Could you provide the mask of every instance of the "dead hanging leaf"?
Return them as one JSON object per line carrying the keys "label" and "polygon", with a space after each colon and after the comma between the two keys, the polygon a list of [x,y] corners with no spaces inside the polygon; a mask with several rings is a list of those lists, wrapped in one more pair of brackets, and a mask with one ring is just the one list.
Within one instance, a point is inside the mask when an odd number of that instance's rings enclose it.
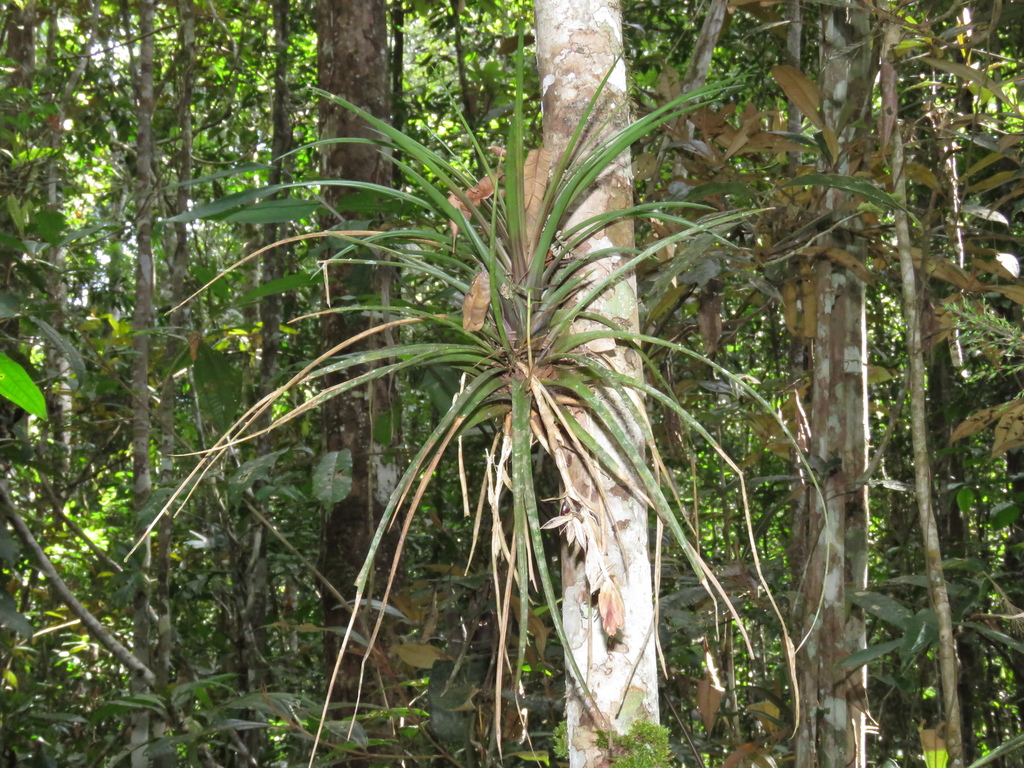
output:
{"label": "dead hanging leaf", "polygon": [[1007,408],[1000,418],[995,428],[995,436],[992,448],[992,457],[997,457],[1009,450],[1024,445],[1024,401],[1017,401]]}
{"label": "dead hanging leaf", "polygon": [[468,331],[478,331],[482,329],[490,303],[491,297],[490,281],[487,272],[480,272],[474,278],[465,296],[463,304],[463,328]]}
{"label": "dead hanging leaf", "polygon": [[762,701],[748,706],[747,709],[759,722],[768,734],[772,734],[779,730],[780,724],[780,712],[778,707],[770,701]]}
{"label": "dead hanging leaf", "polygon": [[999,293],[1009,298],[1016,303],[1024,305],[1024,286],[1018,285],[1012,285],[1010,286],[984,286],[988,289]]}
{"label": "dead hanging leaf", "polygon": [[[491,176],[485,176],[473,187],[465,191],[465,196],[474,207],[493,196],[495,190],[494,181]],[[471,212],[461,196],[454,192],[448,196],[448,202],[463,214],[467,219],[471,216]],[[457,237],[459,230],[459,226],[454,219],[449,222],[453,239]]]}
{"label": "dead hanging leaf", "polygon": [[442,650],[434,646],[426,644],[404,643],[391,648],[400,659],[412,667],[423,669],[430,669],[437,660],[446,660],[450,659]]}
{"label": "dead hanging leaf", "polygon": [[532,243],[535,238],[544,194],[547,186],[551,162],[550,151],[543,149],[530,150],[524,163],[523,174],[524,207],[526,214],[526,230],[527,242]]}
{"label": "dead hanging leaf", "polygon": [[821,92],[817,85],[798,69],[787,65],[777,65],[772,67],[772,75],[785,94],[816,128],[822,129],[824,124],[819,110],[822,102]]}
{"label": "dead hanging leaf", "polygon": [[803,312],[803,338],[814,338],[816,334],[819,297],[817,283],[812,274],[808,278],[803,280],[801,284],[802,291],[801,300]]}
{"label": "dead hanging leaf", "polygon": [[669,65],[665,65],[658,77],[655,86],[656,103],[661,106],[680,96],[682,79],[678,71]]}
{"label": "dead hanging leaf", "polygon": [[697,687],[697,710],[707,731],[711,732],[716,721],[721,702],[725,692],[724,688],[714,683],[708,677],[699,681]]}
{"label": "dead hanging leaf", "polygon": [[976,412],[960,423],[954,430],[948,441],[952,443],[973,435],[983,430],[996,420],[1004,409],[1015,401],[985,408]]}
{"label": "dead hanging leaf", "polygon": [[966,188],[966,192],[971,193],[985,191],[995,188],[1016,178],[1018,172],[1014,170],[1006,170],[994,174],[980,181],[970,185]]}
{"label": "dead hanging leaf", "polygon": [[919,735],[927,768],[941,768],[946,765],[948,758],[946,743],[943,735],[945,727],[941,726],[937,729],[929,729],[919,728]]}
{"label": "dead hanging leaf", "polygon": [[934,172],[923,165],[918,163],[910,162],[906,164],[904,172],[909,179],[925,186],[934,191],[939,189],[939,182]]}
{"label": "dead hanging leaf", "polygon": [[783,315],[784,320],[788,331],[794,335],[799,335],[801,329],[799,325],[798,283],[791,280],[783,284],[781,288]]}
{"label": "dead hanging leaf", "polygon": [[618,634],[624,626],[624,604],[618,588],[612,580],[606,580],[599,591],[598,606],[605,633],[609,638]]}
{"label": "dead hanging leaf", "polygon": [[721,294],[709,283],[709,290],[704,293],[701,298],[697,315],[698,325],[704,348],[704,355],[713,356],[718,350],[722,334],[722,303]]}
{"label": "dead hanging leaf", "polygon": [[866,284],[872,283],[872,276],[865,264],[850,252],[843,249],[835,248],[829,248],[824,250],[824,254],[830,260],[839,265],[844,267],[857,276],[860,280]]}
{"label": "dead hanging leaf", "polygon": [[750,742],[740,746],[729,755],[722,764],[721,768],[739,768],[739,766],[748,765],[753,762],[753,756],[758,753],[759,748],[756,742]]}
{"label": "dead hanging leaf", "polygon": [[633,174],[635,182],[645,181],[653,177],[657,171],[659,166],[657,155],[648,151],[637,156],[634,161],[634,169]]}

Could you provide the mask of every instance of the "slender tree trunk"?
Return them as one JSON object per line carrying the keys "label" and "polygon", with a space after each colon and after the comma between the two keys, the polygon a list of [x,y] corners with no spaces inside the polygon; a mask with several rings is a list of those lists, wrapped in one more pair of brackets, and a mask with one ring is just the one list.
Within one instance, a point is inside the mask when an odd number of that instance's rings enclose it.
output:
{"label": "slender tree trunk", "polygon": [[[326,511],[323,525],[321,568],[328,580],[342,592],[352,585],[368,550],[371,537],[397,479],[374,430],[375,419],[392,407],[389,384],[380,382],[331,401],[323,406],[326,451],[349,451],[352,461],[352,487],[349,496]],[[388,120],[390,111],[387,42],[386,7],[383,0],[320,0],[318,7],[318,74],[320,87],[363,108],[380,119]],[[321,150],[323,178],[388,184],[391,178],[390,165],[375,146],[331,143]],[[326,301],[333,309],[343,304],[347,295],[364,295],[381,288],[381,271],[365,267],[339,267],[330,270]],[[372,137],[372,129],[354,114],[325,99],[320,105],[321,138]],[[322,345],[326,350],[368,327],[375,320],[353,314],[331,313],[324,315],[321,330]],[[330,696],[334,701],[355,702],[357,691],[358,658],[344,659],[340,678]],[[328,590],[323,592],[325,627],[344,627],[349,619],[348,611]],[[330,220],[330,227],[344,227],[359,214],[346,210],[338,187],[328,187],[323,194],[344,221]],[[329,679],[340,648],[340,633],[325,632],[325,666]],[[349,374],[324,377],[326,388],[338,383]],[[387,542],[377,557],[387,559]]]}
{"label": "slender tree trunk", "polygon": [[[563,551],[563,617],[570,653],[585,679],[577,680],[567,673],[567,714],[570,766],[575,767],[606,765],[610,750],[598,746],[599,731],[624,733],[634,720],[659,721],[652,578],[646,505],[607,475],[598,480],[604,486],[609,524],[617,533],[607,536],[611,579],[621,594],[625,613],[624,628],[614,638],[606,636],[594,599],[594,591],[602,586],[588,583],[580,552]],[[626,125],[628,97],[625,68],[622,58],[621,16],[618,4],[596,0],[536,0],[538,65],[542,86],[545,148],[558,158],[606,74],[611,73],[594,113],[588,139],[595,142]],[[613,164],[573,213],[572,223],[632,205],[632,182],[626,153]],[[638,313],[635,280],[630,276],[603,295],[590,309],[638,329]],[[598,233],[578,249],[583,253],[618,246],[633,246],[632,224],[624,220]],[[628,375],[639,376],[639,361],[633,353],[607,340],[594,343],[592,351]],[[616,269],[624,257],[610,256],[594,263],[592,275],[594,280]],[[582,470],[577,486],[589,494],[596,508],[602,497]],[[596,424],[584,425],[602,440]],[[642,454],[642,442],[636,439],[635,450]],[[583,685],[594,698],[588,701]],[[581,471],[581,462],[572,465]]]}
{"label": "slender tree trunk", "polygon": [[[265,657],[268,593],[267,532],[261,522],[251,519],[244,541],[249,553],[243,564],[239,622],[241,630],[241,666],[246,676],[240,682],[246,692],[258,692],[266,688],[271,674]],[[271,185],[281,184],[284,179],[285,154],[291,149],[292,141],[289,107],[290,93],[288,82],[290,1],[274,0],[272,5],[275,57],[273,73],[274,92],[271,118],[272,130],[271,144],[272,164],[268,180]],[[256,385],[256,400],[262,399],[276,388],[281,342],[281,297],[277,294],[269,294],[261,299],[259,308],[262,346]],[[266,250],[261,260],[260,281],[265,285],[282,277],[284,261],[289,253],[285,245]],[[266,730],[253,729],[241,734],[251,764],[255,765],[266,744]],[[269,429],[256,440],[257,455],[267,455],[275,450],[275,432]],[[270,246],[282,237],[282,225],[268,224],[262,228],[262,246]],[[249,502],[265,517],[271,515],[267,503],[255,498]],[[258,429],[267,429],[271,423],[271,414],[268,410],[259,418]],[[251,710],[245,714],[248,719],[263,720],[263,713]]]}
{"label": "slender tree trunk", "polygon": [[[143,535],[147,521],[140,516],[151,493],[150,443],[152,431],[149,388],[150,338],[154,316],[154,267],[152,243],[153,201],[155,186],[154,174],[152,120],[155,108],[154,85],[154,28],[155,0],[139,0],[139,29],[140,43],[136,89],[138,125],[136,147],[136,244],[135,303],[133,317],[132,403],[133,407],[132,430],[133,502],[137,535]],[[133,605],[133,653],[143,664],[152,665],[151,647],[150,596],[147,582],[151,565],[151,551],[148,538],[137,551],[136,562],[140,575]],[[132,714],[132,768],[145,768],[150,763],[144,747],[153,734],[149,711],[140,709]],[[149,687],[136,675],[131,682],[132,693],[145,693]]]}
{"label": "slender tree trunk", "polygon": [[[867,487],[864,476],[867,466],[867,365],[864,285],[854,273],[823,257],[814,266],[818,297],[816,330],[813,342],[809,452],[822,494],[812,493],[807,517],[804,578],[800,593],[804,641],[798,653],[798,677],[801,697],[800,722],[796,737],[796,768],[856,768],[865,766],[866,669],[846,670],[841,663],[851,653],[865,647],[865,625],[861,612],[848,609],[847,589],[865,589],[867,580]],[[822,7],[822,111],[830,154],[823,171],[851,175],[864,158],[864,147],[855,142],[855,123],[870,116],[870,17],[862,9]],[[820,240],[822,246],[841,249],[863,263],[867,244],[856,234],[857,222],[852,219]],[[823,204],[837,218],[847,215],[849,195],[829,188]]]}
{"label": "slender tree trunk", "polygon": [[[964,761],[963,739],[959,698],[959,666],[956,640],[953,633],[951,610],[943,570],[941,549],[934,507],[931,467],[932,459],[928,445],[927,395],[922,337],[922,323],[918,280],[913,262],[911,233],[907,213],[902,209],[895,212],[895,226],[901,267],[906,333],[910,372],[911,427],[915,470],[915,492],[925,551],[925,565],[931,605],[937,617],[939,638],[938,649],[943,708],[946,723],[945,738],[950,768],[962,768]],[[894,47],[899,39],[899,27],[887,23],[882,75],[883,103],[898,105]],[[896,198],[904,203],[907,199],[904,148],[897,115],[893,114],[894,128],[892,132],[892,172],[896,182]]]}

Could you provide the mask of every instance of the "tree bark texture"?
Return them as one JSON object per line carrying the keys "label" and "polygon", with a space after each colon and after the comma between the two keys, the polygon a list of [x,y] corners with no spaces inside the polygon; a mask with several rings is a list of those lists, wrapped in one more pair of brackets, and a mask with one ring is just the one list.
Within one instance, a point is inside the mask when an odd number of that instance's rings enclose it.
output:
{"label": "tree bark texture", "polygon": [[[352,489],[348,497],[325,512],[321,557],[322,573],[342,592],[351,587],[368,550],[370,540],[397,479],[394,463],[386,460],[384,447],[374,439],[374,418],[391,409],[389,384],[381,382],[330,401],[323,407],[327,451],[349,450],[352,458]],[[318,7],[318,67],[320,88],[354,103],[384,121],[389,118],[390,102],[388,70],[386,6],[383,0],[320,0]],[[353,144],[332,144],[322,147],[322,170],[324,178],[388,184],[392,175],[388,161],[375,146]],[[326,300],[332,309],[343,305],[346,296],[368,294],[380,287],[380,270],[362,266],[341,266],[330,269]],[[320,108],[320,138],[369,137],[376,135],[360,117],[325,99]],[[321,331],[323,349],[329,349],[370,326],[374,319],[354,314],[330,313],[323,316]],[[343,664],[341,678],[331,695],[335,701],[353,702],[356,694],[358,658]],[[326,591],[323,597],[326,627],[344,627],[349,619],[348,609]],[[328,226],[344,228],[357,214],[345,210],[340,187],[326,187],[324,197],[340,214],[344,221],[332,220]],[[328,632],[325,636],[325,665],[330,676],[340,646],[341,633]],[[325,388],[342,382],[340,375],[325,376]],[[369,339],[361,349],[378,342]],[[382,550],[377,561],[388,557]],[[343,377],[359,374],[349,371]]]}
{"label": "tree bark texture", "polygon": [[[901,268],[907,345],[910,373],[911,426],[915,474],[915,492],[925,551],[925,567],[928,583],[930,602],[938,623],[938,650],[946,744],[950,768],[961,768],[965,764],[963,734],[959,696],[959,664],[956,639],[953,632],[952,614],[944,576],[941,547],[933,501],[932,460],[928,445],[927,394],[922,336],[921,300],[912,252],[912,242],[908,215],[903,209],[895,212],[895,226]],[[886,25],[882,86],[895,94],[889,99],[883,98],[883,103],[898,104],[894,49],[901,35],[896,25]],[[903,141],[897,115],[893,114],[895,125],[892,135],[892,169],[896,184],[895,192],[898,200],[906,201],[906,166]]]}
{"label": "tree bark texture", "polygon": [[[817,289],[817,319],[812,354],[809,456],[821,493],[812,490],[801,548],[805,555],[800,610],[803,640],[798,651],[797,664],[801,701],[799,726],[796,735],[796,768],[861,768],[865,766],[866,668],[852,671],[841,666],[846,656],[866,646],[864,618],[858,610],[848,611],[848,589],[866,589],[868,498],[864,475],[867,468],[867,360],[864,285],[854,273],[823,257],[814,266]],[[865,157],[864,139],[853,126],[870,117],[871,73],[870,19],[867,13],[853,6],[821,8],[822,60],[821,90],[825,137],[832,156],[824,161],[824,172],[852,175]],[[863,263],[867,245],[858,235],[854,207],[850,195],[831,188],[825,194],[824,207],[833,212],[832,225],[849,218],[819,240],[822,246],[841,249]]]}
{"label": "tree bark texture", "polygon": [[[142,536],[148,522],[140,517],[152,490],[150,447],[152,428],[149,385],[150,339],[154,315],[154,267],[152,241],[153,214],[152,209],[155,188],[152,121],[155,108],[154,81],[154,0],[141,0],[139,7],[139,25],[140,43],[136,84],[137,116],[135,208],[136,222],[136,261],[132,348],[133,352],[131,383],[133,407],[132,432],[133,504],[136,515],[136,531]],[[133,652],[142,664],[149,666],[152,658],[151,645],[150,596],[146,583],[151,565],[151,552],[148,539],[139,547],[135,563],[142,572],[133,602]],[[150,715],[139,709],[132,717],[131,743],[134,748],[131,759],[133,768],[145,768],[150,763],[144,749],[151,736]],[[149,686],[140,676],[133,676],[131,686],[132,693],[145,693]]]}
{"label": "tree bark texture", "polygon": [[[612,578],[620,591],[625,609],[624,629],[613,638],[606,635],[592,594],[600,585],[588,584],[580,551],[563,551],[563,619],[570,653],[585,679],[577,680],[567,671],[567,719],[571,767],[606,765],[610,752],[598,746],[598,731],[625,733],[634,720],[659,721],[655,654],[653,592],[646,505],[609,475],[596,478],[606,491],[608,524],[617,532],[608,536],[608,561]],[[584,136],[584,142],[593,143],[628,124],[628,99],[625,69],[622,59],[621,14],[618,4],[596,0],[536,0],[538,66],[542,85],[545,148],[559,158],[606,74],[611,73]],[[628,154],[624,154],[604,173],[574,211],[569,225],[611,210],[622,210],[632,204],[632,184]],[[638,328],[636,283],[628,274],[589,308],[630,331]],[[638,358],[611,340],[593,341],[588,350],[628,375],[640,377]],[[633,244],[632,222],[622,221],[600,232],[579,248],[582,253]],[[574,461],[577,485],[599,506],[599,492],[579,461]],[[624,256],[614,255],[594,263],[592,277],[596,280],[621,266]],[[587,429],[608,446],[599,426],[580,415]],[[644,449],[638,435],[633,448],[640,454]],[[583,689],[584,684],[593,698],[589,701]],[[614,408],[614,396],[605,393]]]}

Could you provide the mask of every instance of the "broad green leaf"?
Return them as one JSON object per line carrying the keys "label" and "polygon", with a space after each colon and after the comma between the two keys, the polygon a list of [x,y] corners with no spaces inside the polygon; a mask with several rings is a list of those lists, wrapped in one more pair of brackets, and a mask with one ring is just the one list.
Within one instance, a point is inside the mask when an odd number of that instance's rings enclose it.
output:
{"label": "broad green leaf", "polygon": [[254,301],[260,298],[323,283],[323,273],[319,271],[313,273],[297,273],[285,276],[263,284],[231,302],[233,306],[240,306]]}
{"label": "broad green leaf", "polygon": [[46,322],[35,316],[28,317],[34,323],[53,345],[61,356],[67,361],[75,375],[75,379],[68,383],[74,391],[85,380],[86,372],[85,363],[81,355],[68,339]]}
{"label": "broad green leaf", "polygon": [[900,651],[902,661],[905,666],[911,664],[918,653],[934,645],[938,638],[937,619],[934,612],[930,609],[920,609],[907,623],[905,627],[906,634],[902,640]]}
{"label": "broad green leaf", "polygon": [[52,246],[58,245],[61,241],[66,222],[65,216],[60,212],[47,209],[42,209],[34,212],[31,229],[40,237]]}
{"label": "broad green leaf", "polygon": [[35,632],[34,628],[24,615],[18,611],[16,601],[5,591],[0,589],[0,626],[6,627],[16,632],[26,638],[31,638]]}
{"label": "broad green leaf", "polygon": [[818,186],[838,189],[862,196],[869,202],[885,210],[891,211],[903,208],[893,197],[867,179],[859,177],[854,177],[838,174],[806,174],[787,181],[780,186],[784,188],[796,186]]}
{"label": "broad green leaf", "polygon": [[277,186],[271,186],[256,189],[252,189],[230,195],[207,204],[196,206],[190,210],[164,220],[166,222],[189,222],[199,219],[205,219],[214,218],[254,201],[267,197],[277,192],[281,188]]}
{"label": "broad green leaf", "polygon": [[231,426],[241,402],[242,376],[239,367],[231,364],[224,353],[214,350],[204,343],[198,346],[193,371],[200,409],[204,416],[209,419],[217,433],[224,433]]}
{"label": "broad green leaf", "polygon": [[989,638],[1003,644],[1019,653],[1024,654],[1024,642],[1011,637],[1002,632],[992,629],[984,624],[972,622],[964,622],[961,626],[972,628]]}
{"label": "broad green leaf", "polygon": [[958,492],[956,498],[957,504],[961,512],[965,514],[969,513],[975,501],[975,495],[972,488],[964,486]]}
{"label": "broad green leaf", "polygon": [[321,458],[312,476],[313,492],[315,497],[326,505],[333,505],[347,498],[351,491],[352,485],[352,461],[351,452],[347,449],[325,453]]}
{"label": "broad green leaf", "polygon": [[17,541],[11,536],[6,527],[0,529],[0,560],[9,564],[14,564],[20,552],[20,547]]}
{"label": "broad green leaf", "polygon": [[890,597],[876,592],[866,591],[855,591],[850,595],[849,600],[870,613],[901,629],[905,629],[914,615],[906,606]]}
{"label": "broad green leaf", "polygon": [[1011,503],[1001,503],[992,508],[990,519],[990,528],[994,531],[1000,530],[1009,526],[1016,522],[1021,517],[1021,511],[1019,507]]}
{"label": "broad green leaf", "polygon": [[225,216],[220,220],[237,223],[264,224],[298,221],[310,217],[320,206],[320,202],[292,199],[287,199],[266,201],[248,206]]}
{"label": "broad green leaf", "polygon": [[243,463],[235,472],[229,481],[228,488],[229,499],[235,504],[243,493],[257,482],[266,480],[279,457],[285,453],[287,449],[283,449],[256,458]]}
{"label": "broad green leaf", "polygon": [[903,639],[898,639],[866,648],[852,654],[841,662],[842,666],[858,667],[885,655],[898,648],[902,645]]}
{"label": "broad green leaf", "polygon": [[0,395],[6,398],[36,417],[45,420],[47,416],[44,396],[23,367],[0,352]]}

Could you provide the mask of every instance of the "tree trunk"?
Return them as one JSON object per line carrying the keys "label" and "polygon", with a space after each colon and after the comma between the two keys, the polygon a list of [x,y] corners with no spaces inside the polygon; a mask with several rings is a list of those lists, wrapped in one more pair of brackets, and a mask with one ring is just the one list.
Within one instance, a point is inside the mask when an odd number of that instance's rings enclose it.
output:
{"label": "tree trunk", "polygon": [[[349,451],[352,461],[352,486],[349,496],[325,512],[320,566],[327,579],[342,592],[352,585],[368,550],[371,539],[397,478],[374,429],[375,418],[391,408],[390,388],[384,381],[332,400],[323,406],[326,451]],[[388,84],[386,4],[381,0],[320,0],[318,7],[318,72],[320,88],[358,105],[383,121],[389,118],[390,100]],[[323,178],[388,184],[392,173],[387,160],[374,145],[332,144],[321,148]],[[370,294],[380,287],[380,271],[363,266],[339,267],[329,270],[328,305],[335,308],[346,302],[345,296]],[[373,136],[370,127],[353,113],[325,99],[320,108],[320,131],[322,139]],[[355,314],[325,313],[321,328],[322,347],[327,350],[368,327],[373,319]],[[337,685],[329,694],[333,701],[352,702],[356,701],[358,658],[345,661]],[[327,591],[323,592],[325,627],[338,629],[348,624],[348,610]],[[359,214],[346,210],[338,187],[327,187],[323,195],[344,220],[328,222],[331,228],[347,226]],[[329,679],[340,648],[341,633],[325,632],[325,665]],[[336,386],[350,374],[325,376],[324,387]]]}
{"label": "tree trunk", "polygon": [[[812,493],[804,535],[806,560],[800,594],[804,641],[798,653],[797,666],[801,700],[799,729],[796,734],[796,768],[856,768],[865,766],[866,668],[850,671],[841,665],[849,654],[865,647],[865,625],[861,612],[847,609],[847,589],[866,589],[868,498],[864,475],[867,468],[867,365],[864,285],[854,273],[823,257],[814,266],[818,297],[816,330],[813,342],[809,454],[822,495]],[[870,18],[862,9],[822,7],[822,109],[826,142],[833,157],[825,159],[823,172],[853,174],[866,154],[856,139],[854,124],[870,116],[870,45]],[[819,241],[822,246],[841,249],[864,262],[867,244],[857,234],[855,220],[839,225]],[[835,222],[848,213],[850,196],[834,188],[825,192],[824,208],[834,212]]]}
{"label": "tree trunk", "polygon": [[[610,749],[598,745],[599,732],[625,733],[636,720],[659,722],[652,576],[648,545],[648,518],[645,504],[607,475],[599,479],[606,493],[609,524],[618,534],[608,536],[608,558],[612,579],[621,593],[626,615],[621,633],[611,638],[605,634],[592,594],[600,585],[588,584],[580,552],[563,552],[563,619],[570,653],[585,679],[577,681],[567,672],[567,718],[570,765],[575,768],[608,764]],[[628,121],[626,72],[622,58],[621,16],[618,4],[594,0],[536,0],[537,47],[543,99],[545,148],[558,158],[606,74],[611,73],[592,116],[588,141],[596,143]],[[572,215],[571,224],[632,205],[632,184],[628,155],[624,154],[607,170]],[[635,279],[628,275],[592,305],[591,310],[638,330],[638,315]],[[596,234],[578,250],[582,253],[617,246],[633,246],[632,222],[622,221]],[[639,361],[635,354],[607,340],[594,342],[592,350],[624,374],[639,377]],[[610,256],[594,263],[592,272],[594,280],[620,267],[622,256]],[[595,507],[602,503],[590,477],[579,471],[577,488],[589,492]],[[602,440],[598,425],[584,423],[585,428]],[[636,439],[635,450],[642,454],[642,442]],[[571,465],[582,471],[581,461]]]}
{"label": "tree trunk", "polygon": [[[154,87],[154,0],[141,0],[139,7],[139,27],[140,45],[136,85],[137,115],[135,213],[136,217],[136,242],[135,303],[133,317],[132,403],[133,407],[132,430],[133,501],[137,535],[144,535],[148,521],[140,517],[152,490],[150,459],[151,423],[149,383],[150,339],[154,315],[154,267],[152,243],[152,205],[155,190],[152,121],[155,106]],[[133,653],[144,665],[151,665],[151,644],[150,597],[147,583],[152,562],[148,536],[137,551],[135,563],[140,573],[133,604]],[[144,747],[153,735],[149,711],[138,709],[133,712],[131,736],[133,768],[146,768],[150,762]],[[140,677],[132,676],[131,691],[136,694],[147,692],[149,688]]]}
{"label": "tree trunk", "polygon": [[[927,395],[922,335],[921,299],[913,260],[909,218],[903,209],[895,212],[895,226],[901,267],[907,347],[910,372],[911,425],[915,476],[915,492],[925,551],[925,562],[930,602],[938,623],[938,652],[944,717],[946,722],[945,738],[950,768],[962,768],[964,761],[963,737],[959,699],[959,666],[950,605],[944,574],[938,528],[934,509],[931,466],[932,460],[928,445]],[[895,190],[898,201],[907,200],[906,167],[903,142],[897,115],[892,115],[895,127],[892,133],[892,171],[897,184]],[[886,26],[886,44],[882,83],[893,95],[882,103],[898,104],[894,49],[900,35],[895,24]]]}

